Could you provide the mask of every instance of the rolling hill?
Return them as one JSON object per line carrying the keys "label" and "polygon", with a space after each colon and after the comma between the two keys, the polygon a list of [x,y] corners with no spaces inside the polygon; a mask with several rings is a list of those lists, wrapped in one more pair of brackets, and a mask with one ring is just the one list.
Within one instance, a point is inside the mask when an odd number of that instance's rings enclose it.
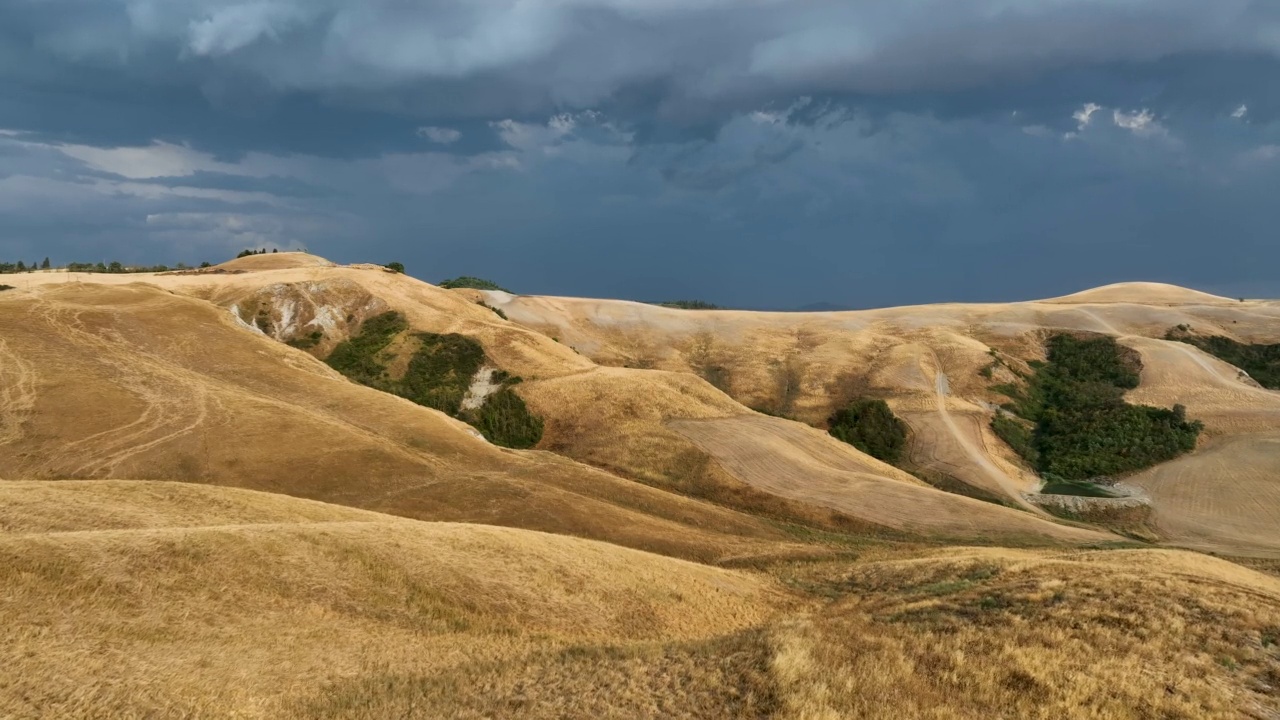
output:
{"label": "rolling hill", "polygon": [[[682,310],[622,301],[520,296],[498,291],[445,290],[375,265],[341,266],[301,252],[242,257],[215,267],[158,274],[34,273],[0,296],[0,660],[0,717],[245,717],[249,718],[612,717],[944,718],[997,717],[1269,718],[1280,712],[1280,499],[1274,466],[1280,435],[1280,393],[1261,388],[1237,368],[1164,335],[1177,325],[1246,342],[1276,342],[1280,303],[1230,300],[1171,286],[1133,282],[1044,301],[813,313]],[[1113,337],[1138,373],[1124,400],[1184,411],[1205,426],[1195,451],[1120,479],[1142,502],[1138,521],[1116,522],[1105,499],[1046,505],[1041,476],[991,429],[1011,385],[1025,386],[1044,359],[1051,336]],[[407,379],[434,337],[482,348],[484,368],[466,390],[468,398],[499,375],[543,425],[533,450],[497,447],[464,420],[382,390]],[[864,397],[883,398],[910,429],[906,461],[890,466],[824,432],[831,411]],[[358,383],[325,362],[391,313],[397,318]]]}
{"label": "rolling hill", "polygon": [[[1232,300],[1166,284],[1124,283],[1044,301],[974,305],[951,304],[828,313],[764,313],[714,310],[691,312],[622,301],[516,296],[488,291],[482,297],[516,322],[555,337],[601,364],[659,369],[700,375],[746,406],[786,416],[821,429],[833,411],[855,397],[883,397],[912,430],[909,466],[926,475],[960,481],[966,487],[1020,506],[1041,482],[989,428],[996,407],[1009,399],[992,389],[1030,371],[1026,362],[1044,358],[1044,338],[1055,332],[1108,334],[1141,355],[1141,384],[1126,395],[1130,402],[1166,407],[1180,404],[1206,427],[1202,451],[1207,453],[1236,437],[1249,436],[1264,444],[1280,436],[1280,393],[1259,388],[1238,370],[1187,344],[1163,339],[1168,330],[1181,325],[1247,342],[1274,343],[1280,332],[1280,302]],[[1220,519],[1205,518],[1201,531],[1193,519],[1199,511],[1178,498],[1213,494],[1224,481],[1252,500],[1230,505],[1245,528],[1275,527],[1280,518],[1274,485],[1255,470],[1257,453],[1245,453],[1233,462],[1226,454],[1215,475],[1183,475],[1182,483],[1197,487],[1177,494],[1156,493],[1153,521],[1169,541],[1231,553],[1274,555],[1273,539],[1246,530],[1227,543],[1212,528]],[[1253,478],[1239,488],[1234,478]]]}

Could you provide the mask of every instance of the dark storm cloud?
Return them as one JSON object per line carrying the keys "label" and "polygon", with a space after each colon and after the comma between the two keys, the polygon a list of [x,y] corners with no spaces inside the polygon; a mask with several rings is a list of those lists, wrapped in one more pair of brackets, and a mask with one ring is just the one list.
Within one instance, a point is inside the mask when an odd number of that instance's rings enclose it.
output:
{"label": "dark storm cloud", "polygon": [[1240,0],[603,0],[0,0],[0,258],[42,256],[157,262],[215,260],[248,246],[307,247],[341,261],[401,259],[423,278],[487,273],[522,291],[650,298],[693,296],[746,306],[786,306],[823,300],[851,304],[1044,296],[1106,281],[1137,278],[1178,281],[1226,292],[1279,288],[1266,272],[1279,261],[1273,193],[1280,177],[1280,3]]}
{"label": "dark storm cloud", "polygon": [[[1086,74],[1097,66],[1138,67],[1187,55],[1244,58],[1273,64],[1280,49],[1280,11],[1270,2],[1240,0],[1206,3],[1196,0],[936,0],[908,3],[891,0],[563,0],[486,2],[371,0],[23,0],[0,5],[0,73],[7,90],[0,117],[7,125],[106,135],[137,142],[139,113],[153,113],[169,132],[229,147],[244,136],[296,150],[362,148],[373,134],[404,139],[407,118],[529,117],[563,108],[603,107],[619,102],[616,112],[697,126],[732,108],[803,95],[838,95],[866,100],[923,93],[953,93],[952,106],[1007,106],[1012,99],[993,88],[1030,86],[1044,77],[1070,88]],[[1274,84],[1253,72],[1232,77],[1239,93],[1275,93]],[[1128,88],[1160,93],[1170,77],[1144,78],[1131,68]],[[212,106],[229,125],[215,127],[203,114]],[[325,108],[327,123],[306,123],[319,107]],[[87,108],[102,112],[98,123],[87,123]]]}

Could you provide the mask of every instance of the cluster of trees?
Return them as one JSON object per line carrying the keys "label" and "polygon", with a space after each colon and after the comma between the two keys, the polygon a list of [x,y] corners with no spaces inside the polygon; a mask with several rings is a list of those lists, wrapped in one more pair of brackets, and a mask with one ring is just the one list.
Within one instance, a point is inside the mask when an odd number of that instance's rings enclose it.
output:
{"label": "cluster of trees", "polygon": [[1190,326],[1182,325],[1169,331],[1166,335],[1166,339],[1188,343],[1244,371],[1263,387],[1275,390],[1280,389],[1280,344],[1247,344],[1222,336],[1201,336],[1192,334]]}
{"label": "cluster of trees", "polygon": [[674,300],[672,301],[658,301],[647,303],[659,306],[678,309],[695,310],[714,310],[723,309],[722,307],[711,303],[699,300]]}
{"label": "cluster of trees", "polygon": [[398,379],[389,377],[381,354],[397,336],[408,330],[407,320],[399,312],[391,311],[366,320],[357,334],[336,346],[325,362],[351,379],[374,388],[403,397],[421,405],[439,410],[473,425],[492,443],[506,447],[529,448],[541,441],[543,421],[530,412],[522,399],[510,388],[521,380],[500,371],[495,372],[493,380],[501,385],[478,409],[462,409],[462,402],[469,389],[471,381],[486,362],[485,350],[475,339],[459,334],[414,333],[413,337],[421,343],[410,359],[404,376]]}
{"label": "cluster of trees", "polygon": [[507,292],[511,292],[494,282],[489,280],[470,276],[460,276],[460,277],[444,280],[439,283],[439,287],[447,289],[464,289],[493,290]]}
{"label": "cluster of trees", "polygon": [[[179,263],[172,267],[165,265],[146,266],[142,265],[124,265],[116,260],[109,263],[69,263],[65,268],[71,272],[124,274],[129,273],[146,273],[167,272],[171,270],[182,270],[191,269],[191,266],[184,263]],[[203,268],[210,267],[210,263],[202,262],[199,267]]]}
{"label": "cluster of trees", "polygon": [[1034,372],[1023,388],[1011,384],[993,387],[1013,400],[1003,407],[1014,416],[999,416],[992,423],[993,430],[1048,480],[1080,480],[1135,471],[1169,460],[1193,449],[1203,427],[1200,422],[1187,420],[1183,406],[1176,405],[1171,409],[1128,404],[1123,400],[1124,391],[1138,386],[1141,365],[1136,352],[1120,346],[1110,337],[1079,337],[1059,333],[1048,340],[1048,362],[1032,364]]}
{"label": "cluster of trees", "polygon": [[883,399],[858,399],[829,417],[829,433],[834,437],[853,446],[859,450],[885,462],[895,464],[900,461],[906,446],[908,428],[892,411]]}
{"label": "cluster of trees", "polygon": [[[174,266],[160,265],[149,266],[141,265],[125,265],[117,260],[111,262],[83,263],[73,262],[57,269],[64,269],[70,272],[93,273],[143,273],[166,272],[172,270],[190,269],[192,267],[181,262]],[[9,274],[53,269],[48,257],[38,263],[34,262],[28,265],[22,261],[14,263],[0,262],[0,274]],[[210,267],[210,263],[204,261],[199,267]]]}
{"label": "cluster of trees", "polygon": [[[264,248],[255,250],[251,249],[246,249],[240,252],[236,257],[237,259],[262,254],[267,254],[268,250]],[[270,253],[277,253],[278,249],[271,249]]]}
{"label": "cluster of trees", "polygon": [[34,271],[38,269],[51,269],[50,260],[46,257],[41,263],[33,262],[29,265],[22,261],[17,261],[16,263],[6,262],[0,262],[0,274],[10,274]]}

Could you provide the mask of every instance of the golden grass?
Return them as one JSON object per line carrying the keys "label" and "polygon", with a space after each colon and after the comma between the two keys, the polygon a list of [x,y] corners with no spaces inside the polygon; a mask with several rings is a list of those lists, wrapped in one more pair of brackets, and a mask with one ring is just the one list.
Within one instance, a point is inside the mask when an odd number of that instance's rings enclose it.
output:
{"label": "golden grass", "polygon": [[796,718],[1186,718],[1274,717],[1280,710],[1280,581],[1222,561],[1175,551],[1117,551],[1055,555],[1039,552],[955,549],[914,559],[873,562],[829,574],[821,585],[838,599],[810,615],[786,621],[776,635],[773,664],[785,717]]}
{"label": "golden grass", "polygon": [[[623,658],[614,675],[626,670],[631,656],[689,667],[692,660],[663,661],[655,642],[705,659],[711,654],[698,646],[757,627],[779,608],[782,597],[766,583],[750,576],[583,540],[503,528],[419,522],[244,491],[167,484],[108,481],[97,483],[1,483],[0,494],[46,508],[45,518],[0,538],[0,717],[265,717],[298,716],[387,717],[377,709],[398,703],[400,685],[426,676],[473,698],[481,688],[466,681],[475,674],[503,682],[536,666],[548,673],[580,674],[594,651]],[[669,681],[658,674],[643,692],[661,703]],[[542,691],[566,703],[574,681],[566,676],[567,686]],[[363,709],[344,706],[363,693],[371,704]],[[65,513],[47,507],[65,499]],[[100,510],[86,500],[102,495]]]}
{"label": "golden grass", "polygon": [[[983,428],[988,346],[1025,357],[1052,328],[1110,332],[1142,351],[1146,370],[1134,400],[1185,404],[1208,421],[1215,439],[1204,451],[1137,479],[1156,496],[1155,525],[1174,542],[1254,555],[1246,562],[1275,574],[1270,435],[1228,437],[1246,431],[1276,431],[1275,394],[1246,387],[1225,368],[1151,336],[1182,322],[1248,339],[1271,333],[1280,305],[1214,302],[1167,287],[1128,286],[1061,302],[936,306],[825,314],[686,312],[638,304],[446,291],[372,266],[335,267],[314,256],[284,253],[233,260],[222,273],[145,276],[32,275],[32,287],[0,295],[0,478],[0,568],[0,717],[384,718],[388,717],[1171,718],[1280,717],[1280,578],[1184,551],[1074,551],[936,548],[940,536],[966,542],[1094,544],[1108,536],[935,491],[798,423],[749,412],[738,400],[820,424],[834,404],[864,393],[884,396],[914,425],[917,461],[991,489],[1027,478]],[[415,329],[471,335],[502,368],[526,377],[518,391],[548,422],[542,451],[496,449],[444,415],[345,381],[316,359],[280,344],[282,326],[327,321],[333,343],[366,315],[399,309]],[[478,298],[505,308],[513,323],[474,303]],[[273,338],[241,325],[262,315]],[[660,369],[598,368],[592,360]],[[759,571],[731,571],[665,556]]]}
{"label": "golden grass", "polygon": [[[1267,718],[1280,711],[1280,578],[1183,551],[913,550],[866,546],[861,559],[776,563],[765,576],[712,568],[594,542],[512,529],[416,521],[249,491],[155,482],[0,482],[0,507],[9,507],[0,543],[0,716],[28,718],[164,717],[321,718],[711,718]],[[19,528],[9,518],[30,515]]]}
{"label": "golden grass", "polygon": [[628,546],[707,561],[759,553],[774,554],[784,534],[758,518],[644,487],[544,452],[512,452],[489,445],[464,424],[413,403],[346,381],[314,358],[240,326],[230,313],[208,303],[141,284],[110,285],[69,283],[0,299],[0,369],[0,477],[15,479],[82,478],[172,479],[264,490],[423,519],[483,522],[603,539]]}
{"label": "golden grass", "polygon": [[[549,297],[488,295],[514,322],[556,336],[602,364],[634,364],[703,376],[745,405],[782,413],[821,429],[834,408],[856,396],[882,397],[912,428],[911,464],[923,472],[948,476],[1022,506],[1024,492],[1035,492],[1040,482],[988,428],[994,405],[1009,399],[990,390],[992,384],[1016,380],[1011,367],[1027,373],[1023,358],[1035,358],[1046,335],[1064,330],[1108,333],[1141,353],[1144,365],[1141,386],[1129,394],[1129,401],[1163,406],[1186,405],[1189,416],[1206,422],[1206,438],[1280,432],[1280,393],[1253,387],[1235,369],[1187,345],[1163,340],[1165,332],[1176,325],[1253,342],[1276,342],[1280,302],[1240,302],[1158,283],[1126,283],[1046,301],[997,304],[949,304],[829,313],[767,313],[740,311],[683,311],[620,301]],[[1275,553],[1264,529],[1251,522],[1224,540],[1221,513],[1197,516],[1199,505],[1173,505],[1168,511],[1186,518],[1170,540],[1239,553]],[[1218,457],[1212,475],[1185,476],[1197,496],[1209,496],[1221,481],[1234,488],[1230,494],[1246,507],[1263,506],[1257,517],[1270,517],[1277,509],[1252,453]],[[664,468],[689,449],[676,441],[666,458],[604,462],[605,443],[585,431],[556,449],[597,465]],[[935,388],[941,374],[950,392],[940,400]],[[664,446],[655,441],[643,453],[652,454]],[[659,431],[648,428],[647,437],[662,438]]]}
{"label": "golden grass", "polygon": [[1063,526],[1028,513],[937,490],[896,469],[857,453],[825,434],[799,424],[765,416],[755,415],[726,419],[672,422],[672,427],[710,452],[721,466],[750,485],[787,498],[832,509],[867,522],[925,537],[980,538],[994,542],[1060,542],[1093,543],[1114,541],[1118,538],[1096,531]]}

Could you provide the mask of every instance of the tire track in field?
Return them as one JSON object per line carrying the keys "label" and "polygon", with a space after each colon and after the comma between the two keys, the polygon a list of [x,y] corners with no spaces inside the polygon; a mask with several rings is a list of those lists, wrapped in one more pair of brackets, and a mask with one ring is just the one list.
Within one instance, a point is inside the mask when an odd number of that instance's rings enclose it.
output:
{"label": "tire track in field", "polygon": [[206,421],[208,414],[208,393],[202,383],[192,381],[188,374],[176,371],[146,350],[131,343],[122,334],[110,329],[96,333],[86,329],[81,312],[42,302],[38,310],[53,332],[61,334],[92,355],[96,361],[107,368],[118,386],[142,401],[145,410],[133,421],[67,444],[61,449],[63,458],[80,452],[91,458],[69,471],[78,478],[113,474],[121,464],[142,453],[193,431]]}
{"label": "tire track in field", "polygon": [[19,356],[4,339],[0,338],[0,445],[10,443],[23,436],[22,424],[32,415],[37,397],[36,388],[37,375],[31,363]]}

